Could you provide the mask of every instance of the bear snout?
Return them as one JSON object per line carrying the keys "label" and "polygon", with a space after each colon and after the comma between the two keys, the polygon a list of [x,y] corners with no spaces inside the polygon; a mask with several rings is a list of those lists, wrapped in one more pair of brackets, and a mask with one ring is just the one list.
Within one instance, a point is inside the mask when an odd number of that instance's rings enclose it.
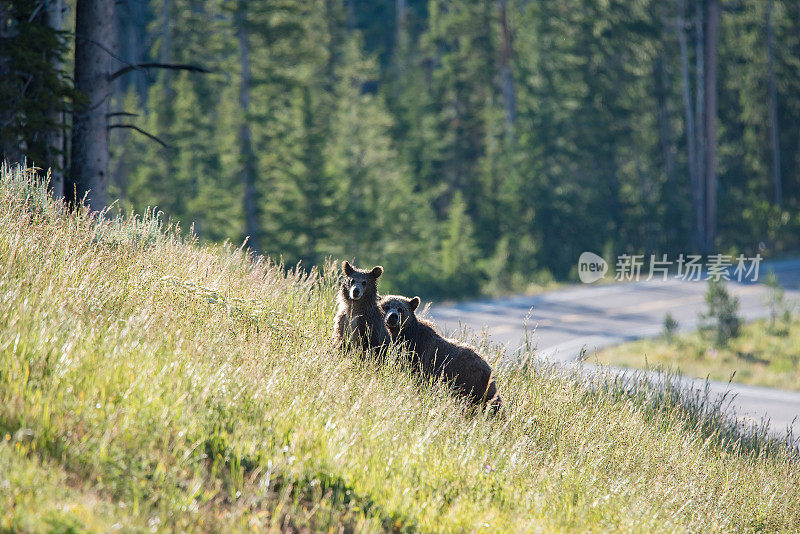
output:
{"label": "bear snout", "polygon": [[357,286],[353,286],[350,290],[350,296],[352,300],[357,300],[361,298],[362,294],[361,288]]}
{"label": "bear snout", "polygon": [[400,317],[398,312],[394,310],[390,310],[386,315],[386,322],[388,326],[393,327],[397,327],[400,321]]}

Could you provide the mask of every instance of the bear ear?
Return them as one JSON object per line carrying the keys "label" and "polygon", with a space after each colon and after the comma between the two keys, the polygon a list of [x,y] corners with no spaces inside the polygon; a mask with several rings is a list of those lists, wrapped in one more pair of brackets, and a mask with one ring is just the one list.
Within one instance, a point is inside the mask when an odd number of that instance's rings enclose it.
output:
{"label": "bear ear", "polygon": [[411,307],[411,310],[414,311],[417,309],[421,302],[419,297],[417,296],[416,296],[411,299],[410,299],[409,303]]}
{"label": "bear ear", "polygon": [[381,266],[377,266],[372,269],[370,273],[373,278],[377,280],[382,274],[383,272],[383,267]]}
{"label": "bear ear", "polygon": [[345,260],[342,265],[343,267],[343,271],[346,276],[350,276],[353,274],[354,270],[353,268],[348,261]]}

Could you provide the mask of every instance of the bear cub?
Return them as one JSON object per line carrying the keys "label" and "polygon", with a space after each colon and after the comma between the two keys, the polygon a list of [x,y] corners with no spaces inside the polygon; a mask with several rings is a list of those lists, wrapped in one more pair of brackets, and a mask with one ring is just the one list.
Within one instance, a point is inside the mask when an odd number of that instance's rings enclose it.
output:
{"label": "bear cub", "polygon": [[380,349],[389,345],[391,340],[384,321],[384,315],[378,304],[377,282],[383,271],[382,266],[377,266],[370,270],[362,270],[355,268],[346,261],[342,263],[344,276],[339,295],[339,305],[334,324],[334,340],[338,346],[349,347],[356,347],[366,351],[370,349]]}
{"label": "bear cub", "polygon": [[441,377],[453,387],[456,392],[467,397],[475,404],[480,405],[487,404],[495,410],[502,408],[502,400],[498,394],[491,366],[470,346],[455,340],[444,338],[437,333],[431,323],[416,316],[415,311],[421,302],[418,296],[411,299],[402,296],[388,295],[381,299],[380,304],[384,314],[387,329],[393,341],[397,343],[405,343],[413,355],[412,365],[426,376]]}

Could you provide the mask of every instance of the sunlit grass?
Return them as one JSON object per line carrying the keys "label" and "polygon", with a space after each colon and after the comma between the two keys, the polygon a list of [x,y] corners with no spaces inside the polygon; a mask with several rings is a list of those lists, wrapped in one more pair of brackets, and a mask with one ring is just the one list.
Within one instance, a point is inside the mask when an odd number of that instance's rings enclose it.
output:
{"label": "sunlit grass", "polygon": [[739,383],[792,390],[800,390],[800,317],[796,316],[789,322],[780,321],[771,327],[768,320],[760,320],[743,326],[739,336],[730,340],[726,346],[715,346],[711,336],[698,332],[679,335],[669,341],[663,338],[635,341],[599,352],[596,359],[599,363],[634,368],[661,366],[679,371],[690,376],[722,381],[732,380]]}
{"label": "sunlit grass", "polygon": [[[496,419],[467,409],[440,385],[417,382],[396,353],[384,367],[333,349],[330,334],[335,307],[335,276],[331,269],[308,274],[287,271],[263,259],[255,261],[233,246],[201,246],[162,225],[152,214],[135,220],[100,220],[84,212],[72,216],[52,202],[26,171],[3,171],[0,198],[0,529],[43,531],[65,529],[106,531],[114,525],[132,529],[211,531],[290,528],[427,531],[633,531],[800,529],[800,471],[794,451],[758,432],[726,421],[701,397],[642,384],[584,383],[571,374],[531,364],[503,372],[498,381],[508,410]],[[487,349],[490,360],[501,356]]]}

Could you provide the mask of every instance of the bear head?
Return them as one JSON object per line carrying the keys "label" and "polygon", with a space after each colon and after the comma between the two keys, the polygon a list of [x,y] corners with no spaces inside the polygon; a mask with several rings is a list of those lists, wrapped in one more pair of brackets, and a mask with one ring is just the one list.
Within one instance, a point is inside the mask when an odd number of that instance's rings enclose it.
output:
{"label": "bear head", "polygon": [[341,295],[344,300],[354,302],[374,300],[377,298],[377,280],[383,274],[383,269],[380,265],[368,270],[362,270],[355,268],[345,260],[343,263],[343,271],[344,277],[341,288]]}
{"label": "bear head", "polygon": [[420,297],[415,297],[410,299],[404,296],[392,295],[388,295],[381,299],[380,305],[384,315],[384,320],[387,328],[394,339],[401,330],[415,324],[416,320],[415,311],[418,307],[420,303]]}

